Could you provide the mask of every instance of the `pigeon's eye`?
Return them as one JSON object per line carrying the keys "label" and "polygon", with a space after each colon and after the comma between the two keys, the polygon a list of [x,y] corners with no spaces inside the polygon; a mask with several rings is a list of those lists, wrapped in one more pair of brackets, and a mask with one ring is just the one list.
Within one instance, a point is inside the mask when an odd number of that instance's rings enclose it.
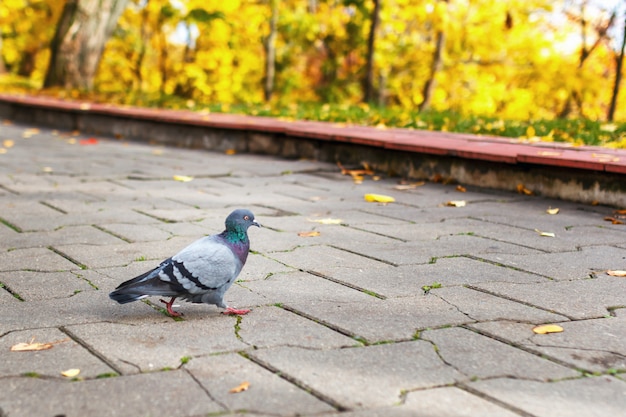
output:
{"label": "pigeon's eye", "polygon": [[247,215],[245,215],[244,218],[244,220],[248,221],[249,219],[250,221],[250,217]]}

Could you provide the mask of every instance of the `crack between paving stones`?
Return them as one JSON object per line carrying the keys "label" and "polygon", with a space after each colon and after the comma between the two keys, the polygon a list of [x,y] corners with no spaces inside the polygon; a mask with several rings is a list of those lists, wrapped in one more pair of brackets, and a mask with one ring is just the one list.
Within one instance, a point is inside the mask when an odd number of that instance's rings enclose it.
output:
{"label": "crack between paving stones", "polygon": [[[468,325],[460,325],[460,327],[496,341],[500,342],[540,358],[557,364],[581,373],[581,368],[545,353],[536,350],[531,347],[515,342],[508,340],[488,332],[475,328],[471,327]],[[571,379],[576,379],[580,377],[572,377]],[[584,372],[590,372],[587,370],[583,369]],[[539,347],[542,345],[534,345]],[[521,377],[516,379],[522,379]],[[530,343],[534,343],[529,341]]]}
{"label": "crack between paving stones", "polygon": [[234,411],[229,409],[226,405],[221,402],[211,394],[209,390],[200,382],[192,372],[187,369],[183,367],[182,371],[187,373],[192,379],[198,385],[201,390],[205,392],[205,393],[209,399],[217,404],[225,410],[230,411]]}
{"label": "crack between paving stones", "polygon": [[269,214],[271,215],[265,214],[262,216],[266,217],[279,217],[296,216],[299,214],[298,213],[287,211],[282,209],[267,205],[261,204],[256,203],[255,206],[260,207],[267,209],[273,210],[276,212],[273,214]]}
{"label": "crack between paving stones", "polygon": [[[467,284],[462,286],[466,288],[480,292],[510,301],[530,307],[553,314],[565,317],[570,321],[577,321],[577,319],[568,315],[535,305],[528,302],[518,300],[513,298],[471,285]],[[525,283],[521,285],[526,285]]]}
{"label": "crack between paving stones", "polygon": [[139,209],[132,209],[137,213],[146,216],[164,223],[168,224],[179,223],[179,221],[168,219],[154,215],[145,212]]}
{"label": "crack between paving stones", "polygon": [[270,364],[256,357],[239,353],[245,358],[258,365],[279,377],[313,396],[319,400],[329,405],[340,412],[350,411],[351,409],[343,405],[331,398],[309,386],[296,378],[281,371]]}
{"label": "crack between paving stones", "polygon": [[472,236],[496,242],[509,244],[512,245],[520,247],[537,251],[541,252],[544,254],[549,254],[553,252],[550,252],[550,251],[530,246],[499,239],[496,239],[492,237],[483,236],[478,234],[473,234]]}
{"label": "crack between paving stones", "polygon": [[282,304],[284,305],[276,306],[311,321],[350,338],[366,346],[370,344],[366,339],[351,332],[347,330],[324,321],[287,305]]}
{"label": "crack between paving stones", "polygon": [[86,265],[81,263],[77,260],[73,258],[61,251],[57,249],[52,246],[48,246],[47,249],[51,251],[64,258],[70,262],[78,266],[81,270],[85,270],[89,268]]}
{"label": "crack between paving stones", "polygon": [[450,363],[446,360],[445,359],[442,354],[439,347],[437,346],[435,342],[426,338],[425,338],[420,334],[419,340],[426,341],[424,342],[430,343],[437,356],[443,364],[453,369],[459,373],[461,375],[465,376],[465,378],[469,379],[470,377],[455,366],[451,363]]}
{"label": "crack between paving stones", "polygon": [[367,255],[354,251],[344,248],[339,247],[334,245],[328,245],[328,248],[329,247],[349,253],[366,258],[372,260],[396,267],[399,266],[399,265],[392,262]]}
{"label": "crack between paving stones", "polygon": [[39,201],[39,205],[40,204],[51,209],[56,211],[62,214],[67,215],[68,213],[64,210],[55,206],[52,204],[45,201]]}
{"label": "crack between paving stones", "polygon": [[318,272],[312,270],[304,269],[299,269],[299,271],[304,272],[329,281],[343,286],[363,293],[382,300],[386,300],[388,298],[383,295],[370,290],[336,279]]}
{"label": "crack between paving stones", "polygon": [[0,218],[0,224],[2,224],[9,228],[18,233],[22,233],[25,231],[18,226],[1,217]]}
{"label": "crack between paving stones", "polygon": [[[75,342],[84,348],[93,355],[114,371],[121,376],[125,373],[120,369],[116,365],[81,338],[75,334],[65,326],[60,326],[58,329],[65,334]],[[123,362],[133,366],[137,368],[141,373],[141,369],[136,365],[123,360]]]}
{"label": "crack between paving stones", "polygon": [[428,295],[435,296],[447,304],[451,306],[457,310],[460,313],[464,315],[469,319],[475,322],[478,322],[478,319],[474,318],[467,313],[463,311],[457,306],[451,302],[439,295],[432,291],[436,291],[436,289],[432,289],[428,294],[424,294],[427,296]]}
{"label": "crack between paving stones", "polygon": [[[405,222],[408,224],[417,224],[416,222],[400,218],[385,214],[373,212],[367,210],[359,209],[361,210],[356,210],[363,213],[369,214],[388,219],[400,221]],[[420,207],[415,207],[418,208]]]}
{"label": "crack between paving stones", "polygon": [[20,195],[20,193],[4,185],[0,184],[0,189],[3,190],[4,190],[9,193],[15,195]]}
{"label": "crack between paving stones", "polygon": [[11,288],[6,284],[2,282],[0,282],[0,288],[4,289],[6,291],[10,294],[16,299],[22,302],[26,301],[25,300],[22,296]]}
{"label": "crack between paving stones", "polygon": [[384,234],[357,227],[348,225],[343,225],[343,227],[346,227],[350,229],[357,230],[362,232],[371,234],[377,236],[383,237],[398,241],[405,243],[410,242],[409,240],[404,239]]}
{"label": "crack between paving stones", "polygon": [[461,389],[467,392],[492,403],[496,405],[506,409],[523,417],[538,417],[535,415],[527,412],[514,406],[500,400],[494,397],[492,397],[464,383],[457,383],[456,386]]}
{"label": "crack between paving stones", "polygon": [[101,226],[94,224],[90,225],[98,230],[99,230],[110,235],[123,241],[127,243],[133,243],[135,242],[111,231]]}
{"label": "crack between paving stones", "polygon": [[502,267],[520,272],[526,273],[544,278],[545,278],[551,281],[555,281],[555,279],[551,277],[522,269],[514,266],[509,265],[477,256],[468,254],[460,256],[463,257],[481,262],[487,263],[495,266]]}

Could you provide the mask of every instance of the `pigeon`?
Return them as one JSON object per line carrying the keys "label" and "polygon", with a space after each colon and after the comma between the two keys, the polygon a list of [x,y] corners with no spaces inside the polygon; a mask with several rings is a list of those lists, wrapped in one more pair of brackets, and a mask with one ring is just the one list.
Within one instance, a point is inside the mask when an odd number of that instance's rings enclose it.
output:
{"label": "pigeon", "polygon": [[176,318],[183,314],[173,310],[172,306],[176,298],[181,298],[190,302],[212,304],[225,309],[224,314],[243,315],[251,310],[237,309],[227,306],[222,298],[241,271],[247,259],[250,244],[247,232],[250,226],[261,227],[254,219],[253,213],[245,209],[236,209],[225,220],[226,228],[222,233],[201,238],[183,249],[175,255],[165,260],[157,267],[119,285],[108,297],[122,304],[139,300],[151,296],[161,296],[172,297],[169,301],[159,300],[166,305],[168,314]]}

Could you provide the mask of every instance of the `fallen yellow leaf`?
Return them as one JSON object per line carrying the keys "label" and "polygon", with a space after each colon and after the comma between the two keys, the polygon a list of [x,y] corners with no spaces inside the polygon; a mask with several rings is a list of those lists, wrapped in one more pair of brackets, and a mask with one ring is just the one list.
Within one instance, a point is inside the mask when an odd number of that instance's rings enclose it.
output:
{"label": "fallen yellow leaf", "polygon": [[535,230],[540,236],[547,237],[554,237],[556,236],[555,233],[551,232],[544,232],[540,230],[536,229]]}
{"label": "fallen yellow leaf", "polygon": [[395,202],[395,198],[389,196],[377,194],[365,194],[364,197],[365,201],[369,202],[388,203]]}
{"label": "fallen yellow leaf", "polygon": [[561,154],[561,152],[549,151],[540,151],[539,150],[538,155],[543,156],[560,156]]}
{"label": "fallen yellow leaf", "polygon": [[36,351],[52,349],[53,345],[65,342],[71,340],[68,338],[47,343],[34,342],[35,338],[33,337],[30,342],[26,343],[27,342],[21,342],[11,346],[10,351]]}
{"label": "fallen yellow leaf", "polygon": [[526,131],[526,137],[528,138],[532,138],[536,136],[536,132],[533,126],[528,126],[528,127]]}
{"label": "fallen yellow leaf", "polygon": [[623,221],[622,221],[618,219],[613,217],[608,217],[608,216],[603,219],[606,221],[611,221],[613,225],[614,224],[624,224]]}
{"label": "fallen yellow leaf", "polygon": [[14,124],[13,123],[11,120],[5,119],[2,121],[2,125],[6,126],[10,126]]}
{"label": "fallen yellow leaf", "polygon": [[80,373],[80,369],[74,368],[73,368],[65,371],[61,372],[61,375],[66,377],[71,378],[78,376]]}
{"label": "fallen yellow leaf", "polygon": [[7,149],[3,148],[0,148],[0,154],[6,154],[8,152]]}
{"label": "fallen yellow leaf", "polygon": [[300,232],[299,231],[298,236],[303,237],[313,237],[320,236],[321,233],[318,231],[309,231],[307,232]]}
{"label": "fallen yellow leaf", "polygon": [[322,219],[308,219],[308,221],[328,225],[337,225],[342,223],[343,221],[342,219],[328,218],[324,218]]}
{"label": "fallen yellow leaf", "polygon": [[551,215],[555,215],[559,213],[559,208],[554,208],[548,207],[550,208],[546,210],[547,213]]}
{"label": "fallen yellow leaf", "polygon": [[524,184],[519,183],[516,188],[518,193],[528,195],[532,195],[533,193],[531,190],[527,189],[524,185]]}
{"label": "fallen yellow leaf", "polygon": [[543,334],[554,333],[563,332],[564,330],[562,327],[554,324],[546,324],[548,325],[543,325],[537,326],[533,328],[533,332],[537,334]]}
{"label": "fallen yellow leaf", "polygon": [[11,139],[5,139],[3,142],[3,146],[6,148],[10,148],[14,146],[14,141]]}
{"label": "fallen yellow leaf", "polygon": [[227,149],[225,152],[226,155],[232,155],[236,154],[236,150],[234,149]]}
{"label": "fallen yellow leaf", "polygon": [[465,192],[467,191],[465,187],[461,185],[457,185],[456,190],[460,192]]}
{"label": "fallen yellow leaf", "polygon": [[29,343],[21,342],[11,346],[10,350],[15,352],[24,351],[38,351],[50,349],[53,347],[53,343],[42,343],[30,341]]}
{"label": "fallen yellow leaf", "polygon": [[174,175],[173,178],[175,181],[184,182],[188,182],[193,180],[193,178],[192,176],[178,175]]}
{"label": "fallen yellow leaf", "polygon": [[466,205],[466,201],[462,200],[453,200],[445,203],[446,206],[455,207],[465,207]]}
{"label": "fallen yellow leaf", "polygon": [[608,270],[607,273],[608,275],[616,277],[626,277],[626,270]]}
{"label": "fallen yellow leaf", "polygon": [[239,393],[245,391],[250,387],[250,383],[248,381],[244,381],[239,385],[229,390],[229,393]]}

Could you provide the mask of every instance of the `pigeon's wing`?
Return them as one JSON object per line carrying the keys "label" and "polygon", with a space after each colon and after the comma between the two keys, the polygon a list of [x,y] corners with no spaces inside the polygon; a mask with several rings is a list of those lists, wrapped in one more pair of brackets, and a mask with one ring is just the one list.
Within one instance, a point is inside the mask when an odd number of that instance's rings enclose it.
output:
{"label": "pigeon's wing", "polygon": [[176,286],[159,278],[163,272],[172,262],[170,257],[157,267],[128,281],[121,283],[114,291],[109,294],[110,298],[122,304],[138,300],[150,295],[171,296],[178,296],[182,290]]}
{"label": "pigeon's wing", "polygon": [[241,270],[243,265],[224,240],[216,236],[208,236],[193,243],[172,257],[171,273],[164,275],[165,272],[171,272],[167,269],[159,274],[159,278],[165,281],[170,278],[191,294],[198,294],[218,289],[233,282]]}

